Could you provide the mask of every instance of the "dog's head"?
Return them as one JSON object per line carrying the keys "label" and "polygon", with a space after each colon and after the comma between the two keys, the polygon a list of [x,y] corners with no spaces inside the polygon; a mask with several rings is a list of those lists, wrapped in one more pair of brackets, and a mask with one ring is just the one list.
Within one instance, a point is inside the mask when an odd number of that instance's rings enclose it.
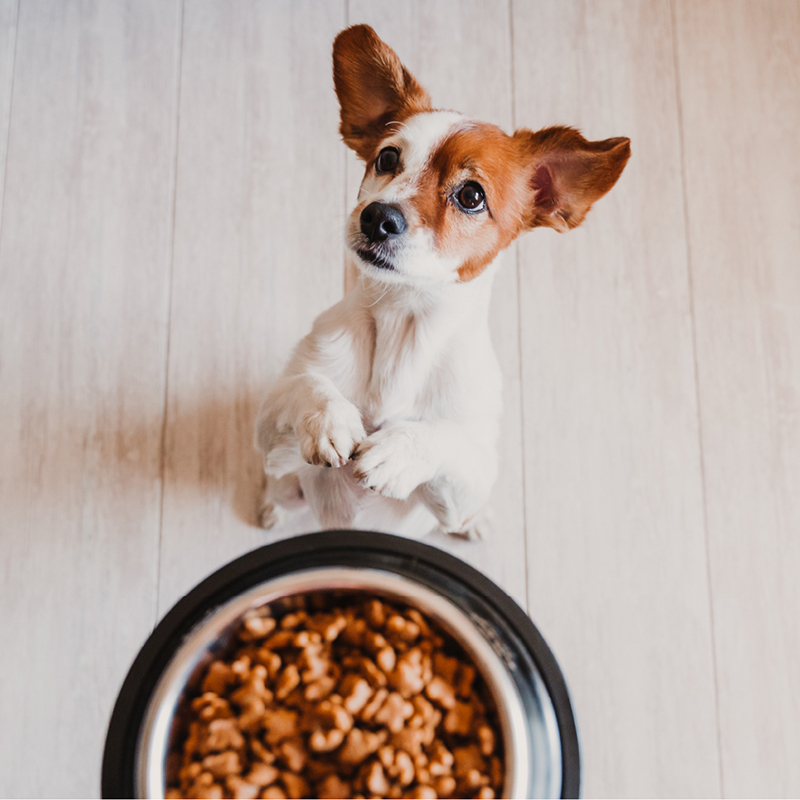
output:
{"label": "dog's head", "polygon": [[555,127],[534,132],[522,129],[509,136],[495,125],[473,121],[455,112],[434,110],[428,94],[369,25],[356,25],[339,33],[333,47],[334,82],[341,109],[341,132],[344,140],[367,164],[357,204],[348,221],[347,242],[362,270],[386,281],[417,284],[469,281],[478,276],[522,231],[543,225],[563,232],[580,225],[593,203],[613,187],[631,154],[627,137],[589,143],[575,128]]}

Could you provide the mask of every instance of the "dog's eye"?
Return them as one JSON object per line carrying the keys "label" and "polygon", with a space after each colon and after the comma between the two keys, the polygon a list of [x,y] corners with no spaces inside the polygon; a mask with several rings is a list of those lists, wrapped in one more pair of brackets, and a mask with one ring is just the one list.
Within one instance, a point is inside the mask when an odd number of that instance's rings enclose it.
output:
{"label": "dog's eye", "polygon": [[465,211],[469,213],[476,213],[485,209],[485,194],[481,186],[475,182],[468,182],[456,193],[455,198],[459,206]]}
{"label": "dog's eye", "polygon": [[387,147],[380,151],[375,163],[375,168],[377,173],[387,173],[395,170],[399,162],[399,150],[393,147]]}

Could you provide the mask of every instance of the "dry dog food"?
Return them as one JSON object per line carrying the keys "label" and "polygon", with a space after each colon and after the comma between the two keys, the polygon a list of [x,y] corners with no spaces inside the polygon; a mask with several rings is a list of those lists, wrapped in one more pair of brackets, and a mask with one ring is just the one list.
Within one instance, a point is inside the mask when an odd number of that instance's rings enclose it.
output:
{"label": "dry dog food", "polygon": [[180,751],[169,757],[167,798],[494,798],[502,793],[504,766],[497,718],[481,678],[452,639],[439,632],[416,610],[398,608],[377,599],[355,599],[328,610],[294,609],[276,619],[267,606],[248,613],[238,633],[237,644],[230,656],[211,662],[202,678],[201,693],[190,702],[187,734]]}

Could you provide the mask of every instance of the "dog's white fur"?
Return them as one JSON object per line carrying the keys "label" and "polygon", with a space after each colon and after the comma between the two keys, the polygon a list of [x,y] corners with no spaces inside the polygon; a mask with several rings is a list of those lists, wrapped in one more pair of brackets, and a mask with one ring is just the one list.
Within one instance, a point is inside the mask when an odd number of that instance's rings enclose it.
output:
{"label": "dog's white fur", "polygon": [[[361,528],[423,536],[436,526],[446,533],[474,534],[475,516],[487,500],[497,472],[496,444],[501,406],[501,376],[489,336],[488,311],[494,264],[471,282],[458,283],[457,265],[436,252],[430,232],[420,225],[406,238],[393,261],[396,270],[390,273],[355,257],[361,272],[356,288],[343,300],[319,316],[262,405],[256,425],[256,443],[264,458],[267,486],[260,522],[266,527],[282,522],[287,514],[307,501],[322,528]],[[412,117],[383,143],[397,145],[403,154],[404,168],[396,178],[368,172],[348,224],[348,242],[353,248],[358,238],[360,212],[372,201],[400,204],[415,191],[415,182],[438,143],[456,128],[470,123],[454,112],[436,112]],[[311,465],[323,461],[332,468]]]}

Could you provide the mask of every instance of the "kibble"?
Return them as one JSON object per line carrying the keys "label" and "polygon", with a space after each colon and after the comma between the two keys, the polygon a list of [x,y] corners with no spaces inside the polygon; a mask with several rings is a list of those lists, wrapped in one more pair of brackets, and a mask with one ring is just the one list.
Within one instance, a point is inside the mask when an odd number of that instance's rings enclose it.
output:
{"label": "kibble", "polygon": [[200,683],[200,693],[189,703],[187,732],[180,751],[171,757],[179,760],[168,798],[334,798],[357,797],[396,798],[498,797],[502,794],[503,760],[496,715],[479,674],[452,640],[441,634],[418,610],[401,608],[372,597],[320,611],[297,609],[276,619],[268,606],[247,613],[238,632],[238,646],[226,657],[210,662]]}

